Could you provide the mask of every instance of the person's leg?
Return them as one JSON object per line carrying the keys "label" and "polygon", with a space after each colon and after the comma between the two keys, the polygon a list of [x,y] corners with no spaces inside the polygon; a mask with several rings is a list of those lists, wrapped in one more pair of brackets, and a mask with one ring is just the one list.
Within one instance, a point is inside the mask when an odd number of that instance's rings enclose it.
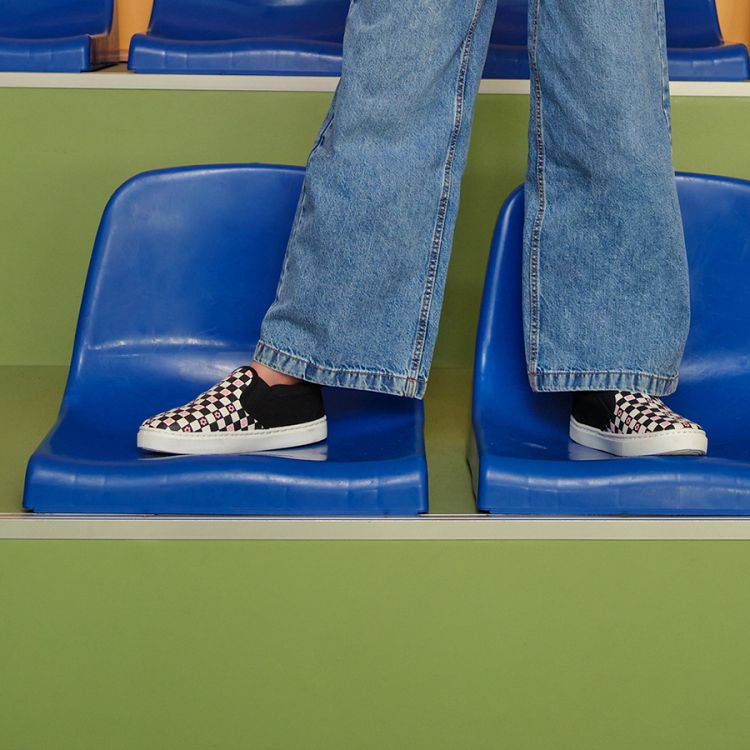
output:
{"label": "person's leg", "polygon": [[382,0],[353,0],[346,28],[342,76],[329,112],[308,161],[303,190],[275,300],[264,319],[255,355],[256,363],[311,382],[422,398],[434,348],[473,111],[495,13],[496,0],[403,0],[391,4]]}
{"label": "person's leg", "polygon": [[[524,243],[523,307],[528,373],[532,390],[589,392],[574,399],[574,416],[598,415],[589,426],[612,433],[608,439],[633,451],[657,452],[656,446],[688,451],[706,437],[695,425],[670,413],[654,397],[674,392],[689,324],[690,308],[686,253],[672,162],[669,99],[663,0],[598,0],[594,3],[565,0],[530,0],[529,41],[532,91]],[[587,437],[570,431],[575,440]]]}
{"label": "person's leg", "polygon": [[437,329],[475,101],[498,0],[353,0],[345,30],[342,77],[311,152],[275,300],[264,319],[253,363],[237,370],[189,403],[147,419],[139,429],[138,444],[143,448],[181,453],[240,452],[297,445],[322,439],[326,435],[319,385],[349,387],[420,398],[424,395]]}
{"label": "person's leg", "polygon": [[664,395],[676,389],[677,373],[689,325],[689,292],[685,249],[671,156],[668,89],[661,0],[598,0],[594,3],[565,0],[530,0],[530,57],[532,73],[532,102],[526,199],[524,309],[528,371],[534,391],[629,390]]}

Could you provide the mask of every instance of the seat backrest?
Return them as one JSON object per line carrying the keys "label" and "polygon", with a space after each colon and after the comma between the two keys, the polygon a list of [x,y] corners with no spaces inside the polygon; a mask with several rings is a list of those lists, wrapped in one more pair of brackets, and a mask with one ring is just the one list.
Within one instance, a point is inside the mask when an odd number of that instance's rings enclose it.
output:
{"label": "seat backrest", "polygon": [[156,35],[186,40],[279,37],[291,37],[322,41],[341,42],[351,0],[154,0],[149,31]]}
{"label": "seat backrest", "polygon": [[665,0],[666,23],[668,46],[678,48],[691,48],[716,46],[723,43],[723,39],[716,6],[716,0]]}
{"label": "seat backrest", "polygon": [[23,38],[29,39],[104,34],[108,33],[112,26],[114,0],[1,0],[0,5],[0,37]]}
{"label": "seat backrest", "polygon": [[115,379],[148,382],[163,378],[210,380],[214,373],[249,361],[264,313],[273,300],[305,170],[298,167],[246,165],[178,168],[145,173],[134,177],[117,190],[106,207],[98,231],[85,286],[64,402],[70,403],[80,394],[101,390],[101,384]]}
{"label": "seat backrest", "polygon": [[[723,177],[684,174],[677,177],[688,253],[691,285],[691,329],[680,373],[681,388],[693,382],[711,379],[719,383],[729,378],[750,376],[750,307],[747,303],[750,286],[750,182]],[[474,382],[474,408],[490,409],[500,418],[507,412],[531,414],[539,410],[540,398],[531,392],[526,374],[521,311],[523,192],[519,188],[507,200],[500,213],[492,242],[485,283],[477,339]],[[545,394],[546,404],[554,403],[554,395]],[[490,394],[502,394],[502,398],[489,398]]]}
{"label": "seat backrest", "polygon": [[491,43],[500,45],[523,46],[527,45],[527,32],[528,0],[498,0],[497,11],[491,35]]}
{"label": "seat backrest", "polygon": [[[721,44],[723,40],[719,23],[715,0],[665,0],[666,27],[668,46],[685,48],[715,46]],[[498,9],[491,37],[492,44],[517,45],[527,45],[527,26],[528,0],[498,0]]]}

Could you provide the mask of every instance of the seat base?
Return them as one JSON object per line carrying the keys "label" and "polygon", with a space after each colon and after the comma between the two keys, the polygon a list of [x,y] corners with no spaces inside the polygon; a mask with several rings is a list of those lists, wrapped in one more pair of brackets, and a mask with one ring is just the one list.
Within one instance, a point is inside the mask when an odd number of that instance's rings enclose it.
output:
{"label": "seat base", "polygon": [[[246,39],[207,41],[197,40],[177,40],[142,34],[133,37],[130,50],[129,69],[139,73],[232,74],[338,76],[341,72],[342,44],[314,42],[291,39]],[[750,61],[747,48],[740,44],[727,44],[719,47],[676,49],[669,49],[669,71],[671,80],[741,81],[750,78]],[[483,78],[520,79],[529,78],[528,52],[526,46],[490,45],[483,74]]]}
{"label": "seat base", "polygon": [[712,405],[723,403],[743,404],[746,389],[740,381],[733,383],[683,383],[676,395],[664,400],[678,412],[688,414],[705,428],[708,436],[708,456],[659,456],[621,458],[577,444],[568,438],[569,394],[533,394],[534,410],[518,421],[525,426],[496,424],[484,420],[480,413],[475,419],[467,453],[479,510],[493,514],[568,515],[750,516],[750,450],[742,433],[743,415],[736,412],[730,416],[712,412]]}
{"label": "seat base", "polygon": [[423,440],[423,402],[373,393],[326,389],[329,436],[325,442],[299,448],[244,455],[168,455],[139,450],[136,446],[136,432],[141,415],[124,412],[113,416],[116,428],[105,431],[90,422],[99,408],[90,403],[92,417],[69,411],[61,415],[28,464],[23,508],[42,513],[241,515],[416,515],[427,511],[427,484]]}
{"label": "seat base", "polygon": [[142,34],[134,36],[131,43],[128,67],[134,72],[146,73],[228,74],[338,76],[341,72],[342,44],[327,42],[311,42],[293,39],[244,39],[211,41],[195,40],[178,40]]}
{"label": "seat base", "polygon": [[[747,48],[741,44],[726,44],[721,46],[702,48],[678,49],[670,48],[668,52],[669,64],[669,75],[671,80],[712,81],[742,81],[750,78],[750,61]],[[484,78],[524,79],[529,77],[528,52],[526,46],[490,45],[484,72]]]}
{"label": "seat base", "polygon": [[671,80],[680,81],[694,81],[698,80],[713,81],[742,81],[750,78],[750,60],[747,47],[741,44],[726,44],[718,47],[682,49],[670,48],[669,53],[669,71]]}
{"label": "seat base", "polygon": [[0,72],[86,72],[116,62],[103,54],[107,39],[106,35],[96,36],[83,35],[61,38],[33,39],[0,38]]}

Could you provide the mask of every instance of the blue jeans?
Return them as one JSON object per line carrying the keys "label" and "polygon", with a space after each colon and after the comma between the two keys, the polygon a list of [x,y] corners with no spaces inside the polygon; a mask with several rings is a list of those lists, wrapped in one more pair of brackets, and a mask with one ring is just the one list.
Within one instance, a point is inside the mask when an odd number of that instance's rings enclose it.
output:
{"label": "blue jeans", "polygon": [[[342,75],[307,163],[307,171],[275,299],[264,319],[255,358],[269,367],[321,384],[423,398],[436,338],[475,101],[498,0],[353,0],[346,26]],[[683,232],[673,173],[663,0],[529,0],[529,52],[532,71],[524,249],[523,312],[529,381],[535,391],[628,390],[663,395],[674,391],[689,323],[689,290]]]}

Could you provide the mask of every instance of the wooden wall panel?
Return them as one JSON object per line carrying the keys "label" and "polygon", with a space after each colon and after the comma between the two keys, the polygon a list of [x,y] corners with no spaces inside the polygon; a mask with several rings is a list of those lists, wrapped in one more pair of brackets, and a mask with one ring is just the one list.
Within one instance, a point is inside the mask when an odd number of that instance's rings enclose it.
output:
{"label": "wooden wall panel", "polygon": [[134,33],[142,33],[147,29],[153,0],[117,0],[117,10],[120,58],[121,62],[127,60],[130,39]]}
{"label": "wooden wall panel", "polygon": [[746,44],[750,47],[750,0],[717,0],[717,4],[723,33],[727,41],[736,42],[742,42]]}

